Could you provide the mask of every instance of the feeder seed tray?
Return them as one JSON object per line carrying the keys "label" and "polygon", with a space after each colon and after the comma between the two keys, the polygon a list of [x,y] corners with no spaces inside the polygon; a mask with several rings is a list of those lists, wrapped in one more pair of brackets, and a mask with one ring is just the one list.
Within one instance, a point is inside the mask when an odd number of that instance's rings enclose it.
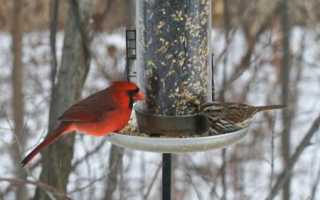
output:
{"label": "feeder seed tray", "polygon": [[237,131],[228,133],[209,136],[199,136],[177,137],[151,137],[147,134],[138,132],[137,128],[131,124],[136,124],[132,120],[129,126],[128,126],[123,130],[119,133],[114,133],[110,134],[108,138],[111,143],[119,146],[136,150],[164,153],[179,153],[196,152],[205,151],[213,149],[220,149],[228,146],[237,142],[241,139],[246,135],[248,131],[248,127]]}
{"label": "feeder seed tray", "polygon": [[114,144],[123,147],[137,150],[154,152],[165,153],[181,153],[194,152],[205,151],[213,149],[219,149],[230,145],[235,143],[245,136],[247,132],[247,128],[238,131],[225,134],[216,135],[212,136],[200,137],[176,138],[169,138],[161,137],[157,138],[145,136],[137,136],[120,134],[114,133],[109,136],[109,141]]}

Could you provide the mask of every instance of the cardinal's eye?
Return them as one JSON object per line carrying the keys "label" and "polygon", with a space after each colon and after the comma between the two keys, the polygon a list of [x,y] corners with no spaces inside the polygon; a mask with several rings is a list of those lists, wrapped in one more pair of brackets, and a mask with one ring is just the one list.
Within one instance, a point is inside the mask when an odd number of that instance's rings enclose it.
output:
{"label": "cardinal's eye", "polygon": [[131,90],[128,91],[128,95],[132,97],[133,96],[139,92],[139,88],[135,88],[137,89]]}
{"label": "cardinal's eye", "polygon": [[139,92],[139,88],[135,88],[137,89],[133,90],[134,93],[138,93]]}

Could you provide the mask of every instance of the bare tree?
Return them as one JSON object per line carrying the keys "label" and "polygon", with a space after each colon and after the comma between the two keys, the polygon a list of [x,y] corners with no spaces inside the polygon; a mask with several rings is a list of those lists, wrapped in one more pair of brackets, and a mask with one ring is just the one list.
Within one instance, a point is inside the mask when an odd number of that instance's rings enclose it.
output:
{"label": "bare tree", "polygon": [[[81,91],[89,69],[89,63],[90,59],[89,52],[89,39],[88,35],[89,25],[93,2],[89,0],[70,0],[69,15],[66,24],[64,43],[61,67],[59,69],[57,75],[57,84],[53,86],[50,109],[49,120],[49,133],[57,124],[57,119],[67,107],[80,97]],[[41,181],[55,187],[60,191],[65,192],[68,182],[68,178],[72,168],[71,163],[73,156],[74,135],[69,135],[68,137],[50,146],[43,154],[43,159],[42,163],[43,169],[40,176]],[[34,199],[50,199],[50,195],[38,187],[35,194]]]}
{"label": "bare tree", "polygon": [[[221,100],[221,101],[225,101],[225,94],[226,86],[227,72],[228,58],[229,54],[228,49],[229,44],[230,28],[230,17],[229,2],[228,0],[224,0],[223,2],[224,12],[224,29],[225,33],[224,37],[226,45],[225,55],[224,56],[223,63],[223,67],[222,88],[220,96]],[[228,149],[224,148],[221,153],[222,161],[221,181],[222,191],[222,200],[227,200],[227,189],[228,191],[227,182],[227,168],[228,168],[226,160],[227,160],[227,150]]]}
{"label": "bare tree", "polygon": [[53,89],[54,87],[57,70],[57,60],[56,41],[56,35],[58,27],[59,6],[60,1],[61,0],[51,0],[50,5],[50,29],[50,41],[51,61],[51,94],[53,93]]}
{"label": "bare tree", "polygon": [[[290,151],[291,147],[290,143],[291,139],[290,135],[291,131],[292,117],[290,109],[291,105],[291,102],[289,102],[290,89],[289,85],[290,81],[290,46],[289,42],[290,36],[290,31],[288,11],[288,0],[282,0],[281,5],[281,17],[282,39],[282,69],[281,73],[282,77],[281,76],[282,86],[282,104],[289,106],[289,109],[282,110],[282,115],[283,129],[281,141],[282,141],[282,153],[284,168],[288,168],[290,156]],[[283,188],[283,200],[290,200],[290,186],[291,178],[289,177],[286,182]]]}
{"label": "bare tree", "polygon": [[282,170],[282,171],[277,178],[274,185],[271,190],[271,191],[266,199],[267,200],[272,200],[284,186],[286,182],[291,176],[292,171],[295,165],[298,161],[302,154],[305,149],[310,146],[310,143],[312,138],[319,129],[320,125],[320,113],[313,122],[311,126],[297,147],[292,155],[288,160],[288,167]]}
{"label": "bare tree", "polygon": [[[15,168],[15,173],[18,178],[25,179],[26,175],[24,171],[20,165],[20,152],[25,146],[26,138],[24,132],[24,106],[23,83],[23,77],[24,71],[22,61],[22,28],[21,24],[22,16],[22,5],[20,0],[14,0],[12,13],[14,13],[14,15],[11,27],[12,41],[13,66],[12,71],[12,92],[13,90],[12,99],[12,107],[13,115],[15,140],[13,140],[11,152]],[[24,185],[20,185],[17,189],[16,194],[16,199],[22,200],[27,199],[27,193],[26,189]]]}
{"label": "bare tree", "polygon": [[122,162],[124,151],[125,150],[121,147],[118,147],[114,145],[112,145],[110,150],[109,165],[109,169],[107,173],[106,187],[104,199],[107,200],[111,200],[113,199],[113,195],[117,187],[119,174],[122,173]]}
{"label": "bare tree", "polygon": [[[29,185],[33,185],[42,188],[47,191],[49,191],[54,194],[58,196],[63,197],[63,199],[67,199],[68,200],[70,199],[66,194],[62,193],[56,189],[56,188],[46,184],[39,181],[32,181],[23,179],[15,178],[0,178],[0,182],[7,182],[11,184],[12,185],[18,186],[18,187],[23,185],[24,186],[28,184]],[[27,197],[23,197],[26,199],[27,199]],[[3,199],[5,198],[0,198]],[[20,200],[19,198],[18,200]]]}
{"label": "bare tree", "polygon": [[315,200],[315,199],[317,195],[318,188],[320,181],[320,170],[319,168],[314,182],[314,183],[312,187],[310,198],[310,200]]}

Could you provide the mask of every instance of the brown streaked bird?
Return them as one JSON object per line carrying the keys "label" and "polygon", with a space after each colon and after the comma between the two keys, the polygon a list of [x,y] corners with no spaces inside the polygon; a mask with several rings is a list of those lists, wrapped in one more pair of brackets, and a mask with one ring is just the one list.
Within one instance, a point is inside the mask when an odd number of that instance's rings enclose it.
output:
{"label": "brown streaked bird", "polygon": [[277,105],[257,106],[253,106],[245,104],[236,103],[228,102],[209,102],[201,105],[200,108],[200,113],[208,118],[209,126],[209,130],[210,134],[219,134],[231,132],[239,130],[248,126],[253,116],[258,112],[284,108],[284,105]]}

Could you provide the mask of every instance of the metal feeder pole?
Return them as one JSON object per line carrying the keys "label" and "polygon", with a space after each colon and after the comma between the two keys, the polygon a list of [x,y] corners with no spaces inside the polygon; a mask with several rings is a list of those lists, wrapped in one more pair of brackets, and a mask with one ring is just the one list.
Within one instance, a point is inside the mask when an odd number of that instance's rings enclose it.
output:
{"label": "metal feeder pole", "polygon": [[[189,124],[186,120],[186,116],[193,116],[197,111],[197,106],[193,103],[203,103],[211,100],[211,54],[209,46],[210,41],[211,21],[211,0],[163,0],[159,1],[153,0],[137,0],[136,5],[137,54],[137,75],[140,86],[147,98],[141,107],[146,116],[142,121],[149,123],[143,123],[143,131],[138,119],[138,125],[140,130],[151,135],[156,136],[163,135],[169,137],[174,137],[178,134],[180,136],[188,136],[197,132]],[[171,154],[164,153],[162,157],[163,159],[162,190],[162,199],[167,200],[171,200]],[[188,120],[197,125],[199,121],[189,117]],[[143,117],[140,112],[136,112],[138,118]]]}
{"label": "metal feeder pole", "polygon": [[165,200],[170,200],[171,198],[171,181],[172,179],[171,174],[172,170],[172,166],[171,162],[172,160],[171,156],[173,156],[169,153],[166,153],[162,154],[162,199]]}

